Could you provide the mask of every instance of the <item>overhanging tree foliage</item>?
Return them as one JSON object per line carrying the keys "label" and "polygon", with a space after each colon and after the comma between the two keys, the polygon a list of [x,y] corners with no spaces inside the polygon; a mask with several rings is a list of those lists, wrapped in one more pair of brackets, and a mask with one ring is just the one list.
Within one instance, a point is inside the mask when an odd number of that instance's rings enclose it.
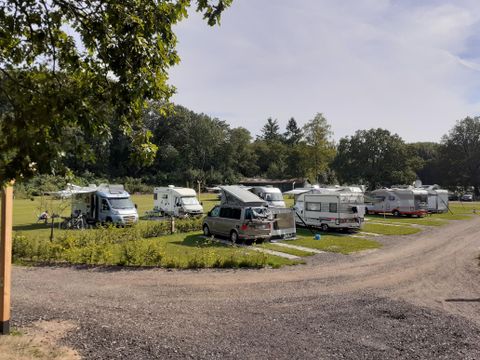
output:
{"label": "overhanging tree foliage", "polygon": [[143,126],[142,117],[147,100],[167,100],[175,89],[167,83],[167,70],[180,61],[175,48],[177,39],[171,27],[187,16],[187,10],[193,2],[209,24],[214,25],[219,22],[221,13],[231,4],[232,0],[126,0],[122,1],[104,0],[0,0],[0,169],[0,181],[31,176],[36,172],[49,172],[63,167],[65,152],[73,149],[89,157],[100,156],[86,147],[71,147],[77,132],[87,137],[110,138],[112,125],[129,137],[139,162],[151,162],[157,150],[151,142],[151,133]]}

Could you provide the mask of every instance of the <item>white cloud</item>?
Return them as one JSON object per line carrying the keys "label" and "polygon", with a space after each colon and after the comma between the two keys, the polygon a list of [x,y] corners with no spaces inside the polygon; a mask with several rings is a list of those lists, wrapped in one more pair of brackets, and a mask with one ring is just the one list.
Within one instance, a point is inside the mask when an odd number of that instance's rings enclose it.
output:
{"label": "white cloud", "polygon": [[234,126],[243,126],[257,134],[268,116],[278,118],[283,127],[292,115],[302,124],[314,116],[315,112],[323,112],[332,125],[336,138],[352,134],[355,130],[381,126],[398,133],[408,141],[437,140],[451,128],[456,120],[479,113],[480,97],[480,80],[478,63],[467,56],[470,52],[468,39],[479,30],[480,6],[471,1],[435,1],[417,6],[416,2],[385,0],[337,1],[300,0],[293,2],[289,0],[237,0],[223,16],[221,27],[210,28],[196,14],[178,26],[179,48],[182,63],[172,71],[171,82],[179,89],[174,101],[195,110],[223,118]]}

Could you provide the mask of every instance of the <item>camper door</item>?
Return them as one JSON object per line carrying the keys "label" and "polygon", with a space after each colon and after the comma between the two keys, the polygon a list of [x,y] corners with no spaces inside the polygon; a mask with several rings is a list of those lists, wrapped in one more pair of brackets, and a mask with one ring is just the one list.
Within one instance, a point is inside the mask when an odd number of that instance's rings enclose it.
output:
{"label": "camper door", "polygon": [[110,215],[111,212],[109,203],[108,203],[107,199],[102,197],[98,197],[97,201],[98,205],[98,221],[103,222],[105,222]]}

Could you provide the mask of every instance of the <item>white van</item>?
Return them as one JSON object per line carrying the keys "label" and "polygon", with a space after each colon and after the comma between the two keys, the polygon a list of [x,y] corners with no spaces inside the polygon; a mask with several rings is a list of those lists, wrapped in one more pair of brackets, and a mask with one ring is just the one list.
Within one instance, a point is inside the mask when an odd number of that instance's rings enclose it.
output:
{"label": "white van", "polygon": [[255,186],[250,188],[250,191],[261,198],[267,202],[268,206],[275,207],[285,208],[286,206],[282,193],[280,189],[270,186]]}
{"label": "white van", "polygon": [[203,207],[198,200],[195,190],[190,188],[177,187],[170,185],[167,187],[154,187],[154,211],[160,212],[161,215],[165,215],[178,217],[199,216],[203,215]]}
{"label": "white van", "polygon": [[138,222],[139,219],[137,210],[130,198],[130,194],[124,190],[123,185],[112,185],[102,184],[97,187],[93,184],[87,187],[71,186],[67,191],[71,193],[72,201],[72,218],[81,215],[85,216],[87,223],[111,223],[119,225],[130,225]]}

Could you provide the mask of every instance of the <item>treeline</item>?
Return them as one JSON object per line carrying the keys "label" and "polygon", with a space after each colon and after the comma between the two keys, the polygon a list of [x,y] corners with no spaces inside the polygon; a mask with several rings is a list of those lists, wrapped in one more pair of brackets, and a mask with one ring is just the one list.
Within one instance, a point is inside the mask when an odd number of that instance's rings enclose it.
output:
{"label": "treeline", "polygon": [[[135,149],[139,144],[132,144],[128,137],[113,124],[109,133],[105,137],[89,138],[79,133],[68,134],[72,150],[66,152],[63,158],[71,178],[79,177],[85,182],[101,179],[124,179],[137,189],[141,189],[142,184],[155,185],[177,184],[189,186],[237,183],[243,177],[261,177],[281,179],[292,178],[307,178],[311,183],[330,184],[365,184],[370,189],[397,184],[409,184],[419,178],[425,183],[431,184],[436,183],[453,190],[474,187],[478,196],[480,180],[480,117],[466,118],[457,122],[450,132],[443,137],[440,143],[427,142],[407,143],[399,136],[384,129],[359,130],[335,143],[332,138],[331,128],[325,117],[319,112],[301,128],[294,118],[289,119],[286,129],[281,129],[277,120],[269,118],[256,138],[244,127],[233,128],[224,121],[204,114],[199,114],[177,105],[167,113],[160,111],[152,104],[145,112],[146,135],[157,147],[155,161],[148,165],[136,157]],[[85,148],[89,149],[89,156],[85,156]]]}

